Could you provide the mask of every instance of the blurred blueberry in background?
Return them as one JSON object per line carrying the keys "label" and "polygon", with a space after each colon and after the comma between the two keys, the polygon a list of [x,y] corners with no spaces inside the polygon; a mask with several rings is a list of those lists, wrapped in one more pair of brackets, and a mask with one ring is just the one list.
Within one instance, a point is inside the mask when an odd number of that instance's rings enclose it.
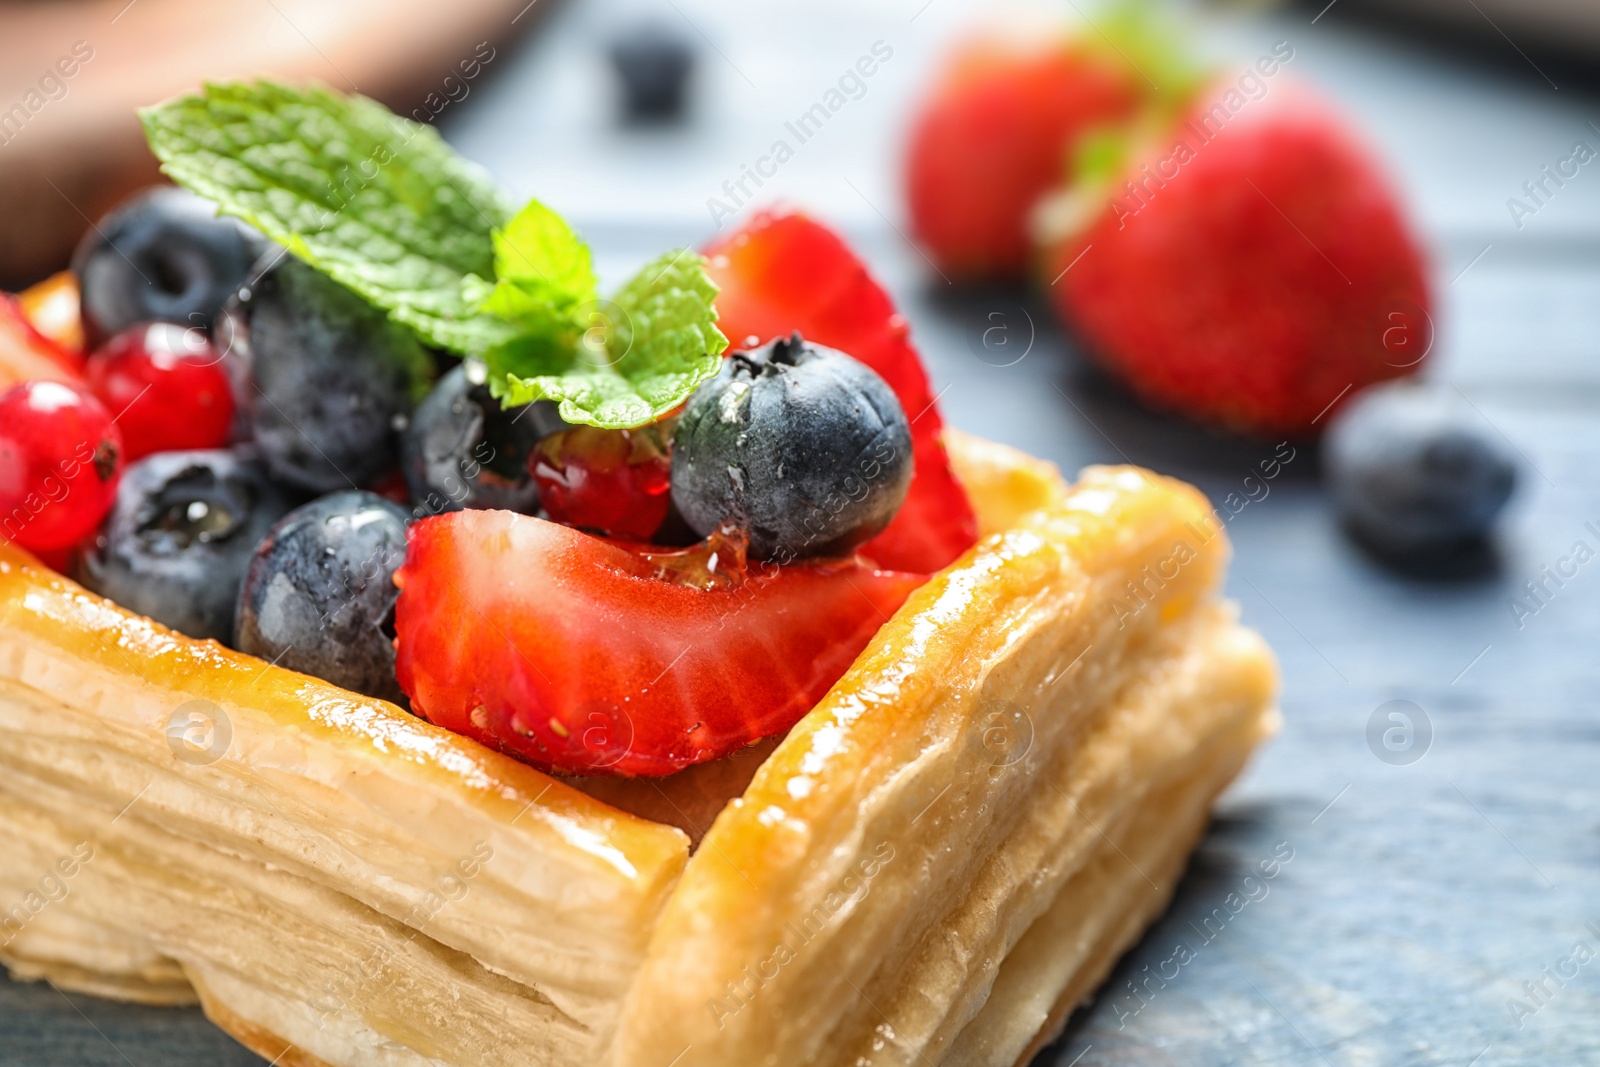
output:
{"label": "blurred blueberry in background", "polygon": [[622,91],[621,100],[625,119],[641,122],[673,121],[683,116],[689,79],[695,63],[695,49],[684,35],[659,22],[649,21],[635,24],[617,34],[610,42],[608,54]]}

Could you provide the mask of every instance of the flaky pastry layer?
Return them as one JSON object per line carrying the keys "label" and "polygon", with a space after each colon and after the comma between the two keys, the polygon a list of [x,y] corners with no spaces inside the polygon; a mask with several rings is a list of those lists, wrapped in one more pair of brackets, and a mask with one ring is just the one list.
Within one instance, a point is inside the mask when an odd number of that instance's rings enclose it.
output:
{"label": "flaky pastry layer", "polygon": [[[985,540],[912,597],[823,701],[788,735],[723,766],[659,782],[605,783],[597,798],[378,702],[161,629],[0,548],[0,853],[0,910],[1,959],[18,976],[149,1004],[200,1001],[214,1020],[269,1060],[306,1064],[678,1064],[1015,1063],[1063,1020],[1165,903],[1214,798],[1273,724],[1271,655],[1216,597],[1227,545],[1195,490],[1134,468],[1094,468],[1069,489],[1047,464],[953,432],[949,448],[978,511]],[[232,735],[198,757],[184,739],[196,706]]]}

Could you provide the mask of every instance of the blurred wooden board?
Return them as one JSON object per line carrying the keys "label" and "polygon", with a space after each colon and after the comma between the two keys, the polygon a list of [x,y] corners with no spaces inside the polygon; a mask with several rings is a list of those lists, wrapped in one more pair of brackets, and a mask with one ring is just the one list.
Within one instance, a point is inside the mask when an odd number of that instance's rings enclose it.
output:
{"label": "blurred wooden board", "polygon": [[363,92],[407,114],[435,92],[434,107],[451,92],[464,100],[459,62],[477,60],[485,80],[504,46],[511,37],[533,23],[553,0],[311,0],[68,0],[56,3],[0,3],[0,286],[16,288],[63,266],[77,238],[89,224],[131,191],[158,179],[155,162],[146,149],[134,110],[215,79],[268,75],[291,80],[318,79],[339,89]]}

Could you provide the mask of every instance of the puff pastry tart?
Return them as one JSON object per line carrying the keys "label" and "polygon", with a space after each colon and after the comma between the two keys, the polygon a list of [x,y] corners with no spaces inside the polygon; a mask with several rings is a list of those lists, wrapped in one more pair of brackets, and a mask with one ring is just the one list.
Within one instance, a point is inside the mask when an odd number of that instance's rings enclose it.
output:
{"label": "puff pastry tart", "polygon": [[[1271,654],[1217,596],[1227,545],[1200,493],[1137,468],[1091,468],[1069,489],[1037,460],[951,431],[947,443],[986,536],[909,598],[822,701],[755,766],[749,783],[605,779],[608,803],[391,706],[164,629],[99,599],[8,547],[0,559],[0,901],[7,902],[2,958],[15,976],[121,999],[169,1005],[199,1000],[215,1023],[278,1064],[698,1064],[1019,1064],[1049,1038],[1166,903],[1215,798],[1274,724]],[[178,742],[198,725],[232,734],[215,763],[183,757]],[[690,836],[716,788],[729,790],[696,849]]]}
{"label": "puff pastry tart", "polygon": [[[1135,467],[1090,467],[1069,487],[1050,465],[944,427],[904,320],[837,235],[799,214],[762,215],[706,251],[665,256],[602,302],[583,242],[537,201],[517,213],[433,135],[356,98],[262,84],[213,87],[144,116],[166,168],[294,252],[259,264],[205,344],[227,337],[239,393],[249,448],[174,447],[174,419],[118,419],[76,384],[26,383],[0,396],[0,540],[0,956],[15,977],[146,1004],[195,1004],[242,1043],[283,1067],[802,1067],[1024,1064],[1166,904],[1215,798],[1275,724],[1272,656],[1220,594],[1228,541],[1196,489]],[[226,244],[183,197],[144,203],[138,234],[160,234],[181,209],[191,266]],[[333,480],[377,479],[400,463],[413,509]],[[79,553],[80,587],[23,549]],[[82,272],[87,316],[120,261]],[[160,331],[144,327],[115,350],[137,363]],[[158,395],[175,410],[202,397],[168,381]],[[13,509],[6,495],[37,476],[39,490]],[[467,358],[442,367],[418,338]],[[394,448],[389,408],[410,418]],[[150,454],[124,471],[122,448]]]}

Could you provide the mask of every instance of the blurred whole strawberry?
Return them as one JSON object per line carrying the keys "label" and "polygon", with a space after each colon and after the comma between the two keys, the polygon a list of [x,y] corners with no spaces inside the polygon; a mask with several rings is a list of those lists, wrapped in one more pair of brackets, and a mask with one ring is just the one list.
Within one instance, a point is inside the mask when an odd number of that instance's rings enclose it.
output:
{"label": "blurred whole strawberry", "polygon": [[942,272],[951,277],[971,280],[1025,277],[1032,262],[1029,216],[1039,199],[1060,183],[1066,160],[1084,134],[1104,124],[1124,121],[1137,112],[1148,84],[1116,51],[1096,39],[1076,38],[1055,26],[989,30],[954,53],[914,122],[908,153],[906,178],[912,226],[919,241]]}
{"label": "blurred whole strawberry", "polygon": [[1424,262],[1390,188],[1371,157],[1330,107],[1282,74],[1254,100],[1226,81],[1203,88],[1162,134],[1142,135],[1121,166],[1078,181],[1043,217],[1054,215],[1063,234],[1051,242],[1043,265],[1052,298],[1096,358],[1150,405],[1254,435],[1302,435],[1317,432],[1331,408],[1367,384],[1412,373],[1427,355],[1433,332]]}

